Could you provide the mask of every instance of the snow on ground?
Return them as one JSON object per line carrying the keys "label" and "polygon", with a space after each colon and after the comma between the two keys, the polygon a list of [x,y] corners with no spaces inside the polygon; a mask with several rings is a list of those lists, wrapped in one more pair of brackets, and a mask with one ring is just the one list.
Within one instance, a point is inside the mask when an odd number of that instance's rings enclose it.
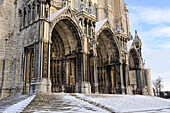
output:
{"label": "snow on ground", "polygon": [[[38,100],[34,99],[35,95],[31,96],[24,100],[7,108],[3,113],[14,113],[21,112],[27,105],[35,108],[34,113],[84,113],[109,113],[109,111],[115,112],[118,113],[170,113],[170,100],[149,96],[133,95],[121,95],[101,94],[90,94],[92,95],[77,94],[79,93],[73,94],[58,93],[54,94],[54,93],[41,98],[46,100],[51,96],[56,97],[50,101],[51,104],[35,104],[38,106],[32,105],[32,106],[29,104],[32,100],[40,102],[38,98]],[[49,101],[40,101],[41,102],[47,102]],[[38,110],[37,109],[37,108],[42,108]]]}
{"label": "snow on ground", "polygon": [[97,95],[95,94],[90,95],[76,94],[77,96],[81,98],[89,101],[90,102],[96,103],[100,105],[100,106],[104,106],[111,110],[111,111],[116,112],[133,112],[138,113],[136,112],[146,113],[150,113],[154,111],[154,113],[158,113],[162,112],[166,113],[170,113],[170,101],[168,100],[155,97],[150,96],[132,95],[118,95],[100,94]]}
{"label": "snow on ground", "polygon": [[[64,101],[65,100],[73,101],[72,104],[76,105],[81,108],[82,108],[79,112],[82,113],[82,112],[85,113],[89,113],[88,108],[89,108],[90,112],[91,113],[99,113],[99,111],[102,113],[109,113],[109,112],[104,110],[100,108],[95,106],[96,105],[89,104],[89,103],[82,100],[80,100],[72,96],[68,95],[64,97]],[[88,109],[84,109],[83,107],[87,108]],[[75,112],[77,113],[77,111]]]}
{"label": "snow on ground", "polygon": [[108,113],[110,112],[106,111],[105,110],[95,106],[96,105],[89,104],[89,103],[78,99],[72,96],[70,96],[70,94],[61,93],[61,94],[56,93],[55,95],[59,97],[61,95],[63,95],[63,98],[58,98],[58,100],[60,103],[60,108],[57,108],[57,106],[53,105],[55,106],[51,106],[51,107],[55,107],[56,109],[55,111],[48,110],[50,111],[44,109],[43,111],[43,109],[35,112],[33,113]]}
{"label": "snow on ground", "polygon": [[2,112],[4,113],[18,113],[22,111],[35,97],[35,95],[31,96],[24,100],[20,102],[18,102],[18,103],[11,106],[7,108],[6,109],[6,110]]}

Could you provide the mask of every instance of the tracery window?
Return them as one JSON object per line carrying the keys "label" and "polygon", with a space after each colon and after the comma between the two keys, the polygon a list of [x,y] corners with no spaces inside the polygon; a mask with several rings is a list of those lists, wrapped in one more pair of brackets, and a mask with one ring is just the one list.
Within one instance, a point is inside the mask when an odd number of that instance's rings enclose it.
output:
{"label": "tracery window", "polygon": [[22,26],[22,20],[23,22],[22,17],[22,10],[20,8],[19,12],[20,20],[20,29]]}
{"label": "tracery window", "polygon": [[28,25],[31,21],[31,6],[29,4],[28,9]]}
{"label": "tracery window", "polygon": [[24,8],[23,21],[23,26],[25,26],[26,22],[26,8]]}
{"label": "tracery window", "polygon": [[40,15],[40,4],[37,4],[37,14],[35,18],[38,19],[39,19]]}
{"label": "tracery window", "polygon": [[75,8],[78,9],[79,7],[79,0],[75,0]]}
{"label": "tracery window", "polygon": [[32,21],[36,20],[35,19],[36,13],[35,8],[35,4],[33,4],[32,7]]}

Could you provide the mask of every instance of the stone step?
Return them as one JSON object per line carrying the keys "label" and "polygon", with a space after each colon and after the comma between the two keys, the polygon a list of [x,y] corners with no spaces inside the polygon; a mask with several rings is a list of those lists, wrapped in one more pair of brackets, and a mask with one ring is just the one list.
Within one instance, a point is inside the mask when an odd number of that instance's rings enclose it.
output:
{"label": "stone step", "polygon": [[31,95],[33,96],[30,96],[27,98],[9,107],[4,111],[2,112],[5,113],[19,113],[23,111],[23,108],[24,110],[26,106],[34,99],[36,95]]}
{"label": "stone step", "polygon": [[50,113],[51,112],[63,113],[67,112],[72,113],[97,113],[101,112],[108,113],[108,112],[102,109],[88,103],[81,100],[77,99],[69,94],[63,93],[53,93],[51,94],[38,94],[30,104],[24,109],[22,113],[40,112]]}
{"label": "stone step", "polygon": [[29,97],[29,95],[17,95],[8,97],[7,98],[0,101],[0,112],[4,111],[5,109],[15,104],[16,104],[21,101]]}

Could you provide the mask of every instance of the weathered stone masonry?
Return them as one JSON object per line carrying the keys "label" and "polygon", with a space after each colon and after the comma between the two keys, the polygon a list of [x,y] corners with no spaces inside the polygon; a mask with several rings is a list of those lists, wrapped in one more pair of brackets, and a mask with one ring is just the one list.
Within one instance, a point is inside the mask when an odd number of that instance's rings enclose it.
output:
{"label": "weathered stone masonry", "polygon": [[37,93],[65,92],[72,93],[76,92],[83,93],[97,93],[120,94],[134,94],[153,95],[150,69],[143,61],[141,50],[142,48],[142,43],[136,31],[134,39],[131,35],[129,25],[129,15],[126,3],[122,0],[54,0],[5,0],[0,3],[0,84],[0,93],[1,99],[14,94],[18,93],[22,94]]}

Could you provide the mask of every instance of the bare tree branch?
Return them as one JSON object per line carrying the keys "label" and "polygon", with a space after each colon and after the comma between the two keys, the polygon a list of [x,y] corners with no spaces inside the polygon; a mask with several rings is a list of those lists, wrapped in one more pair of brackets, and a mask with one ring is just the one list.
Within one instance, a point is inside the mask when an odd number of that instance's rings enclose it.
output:
{"label": "bare tree branch", "polygon": [[162,81],[163,77],[162,79],[159,75],[157,79],[153,81],[153,86],[155,90],[156,94],[156,96],[160,96],[160,93],[163,87],[163,83],[162,85],[163,79]]}

